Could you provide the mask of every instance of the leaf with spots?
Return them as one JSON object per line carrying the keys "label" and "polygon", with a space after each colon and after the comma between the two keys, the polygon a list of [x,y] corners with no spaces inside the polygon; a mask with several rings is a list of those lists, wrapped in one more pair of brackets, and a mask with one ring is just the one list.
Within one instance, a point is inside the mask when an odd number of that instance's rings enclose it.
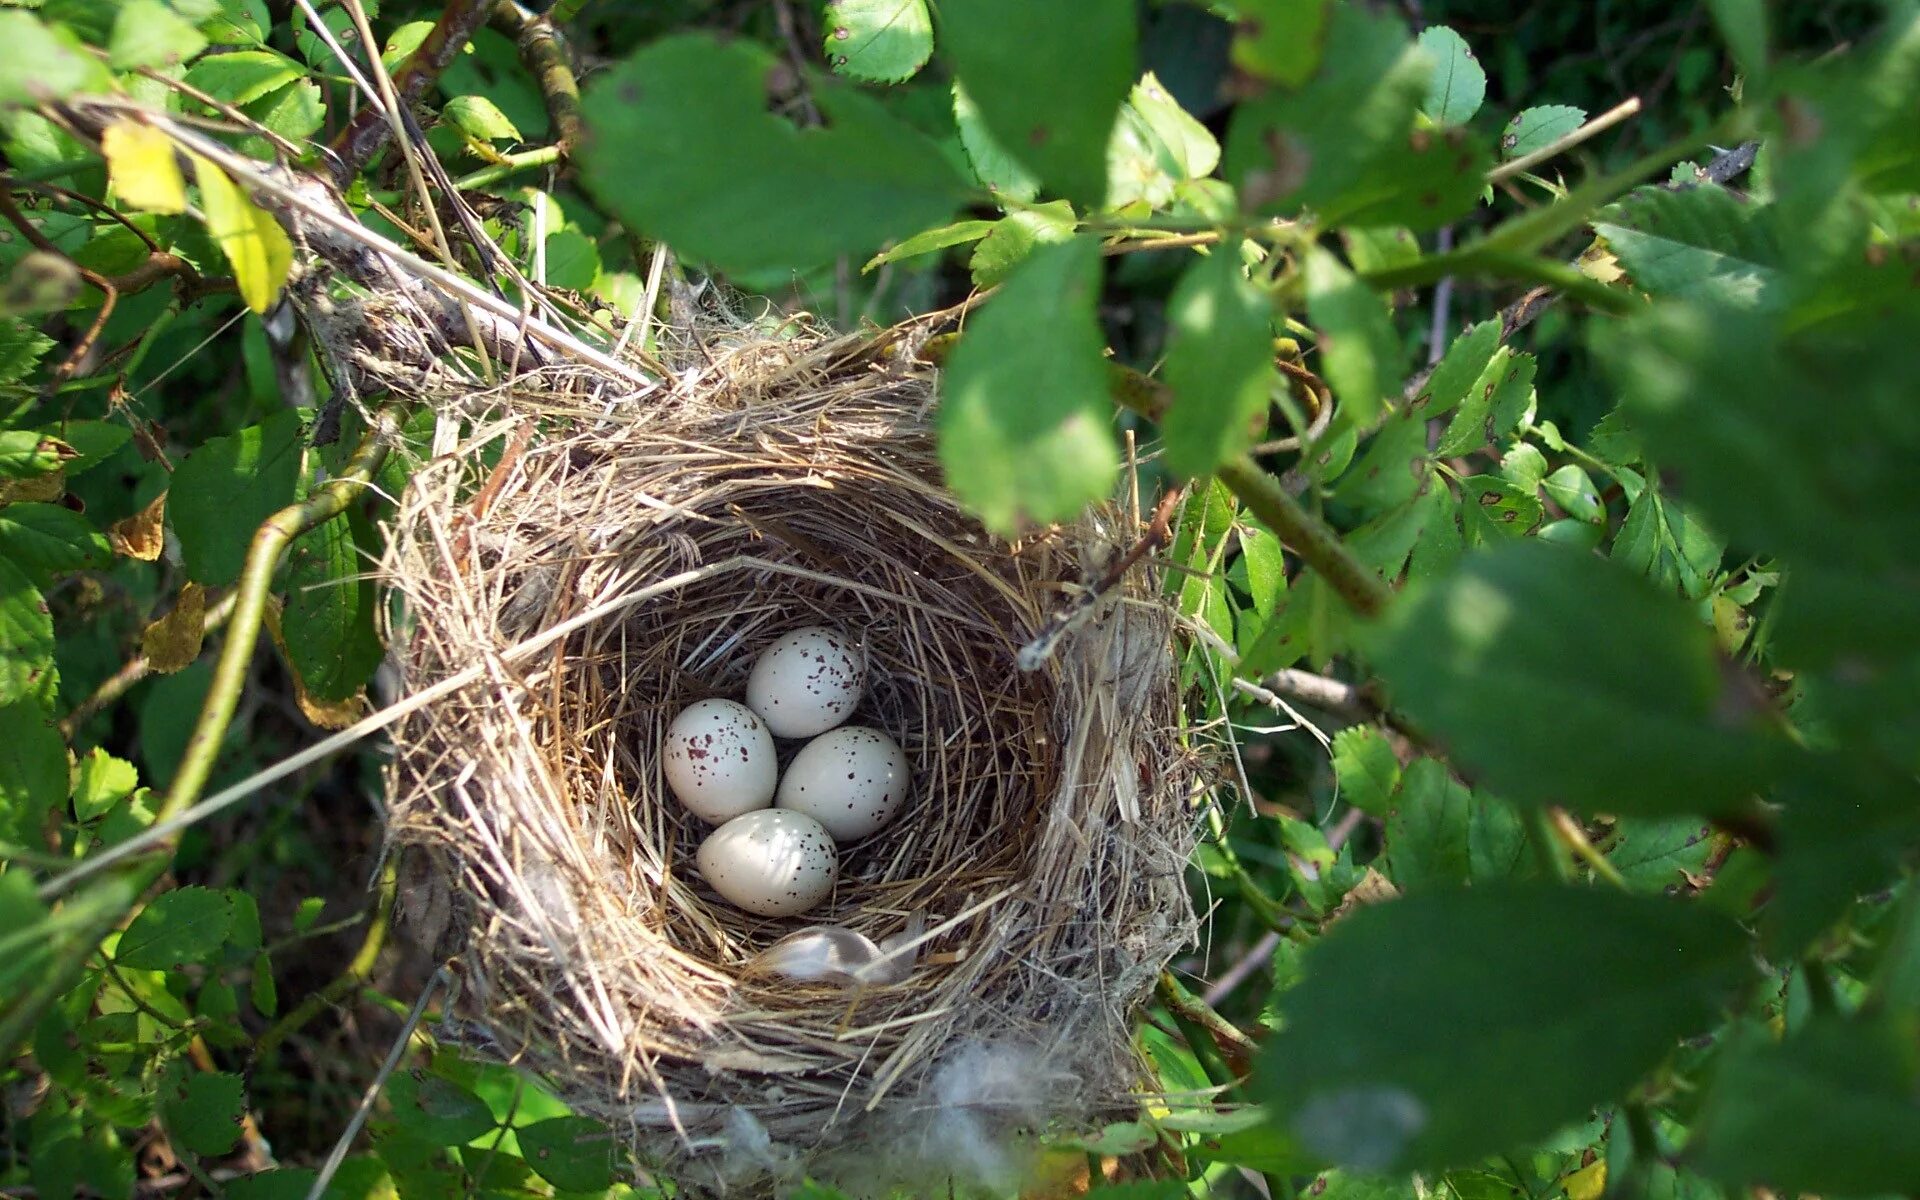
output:
{"label": "leaf with spots", "polygon": [[835,72],[865,82],[896,83],[908,79],[923,67],[933,52],[933,27],[925,0],[833,0],[824,8],[825,54]]}
{"label": "leaf with spots", "polygon": [[1452,29],[1443,25],[1433,25],[1424,30],[1417,39],[1418,44],[1432,59],[1433,65],[1422,110],[1437,123],[1454,125],[1466,123],[1478,111],[1484,100],[1487,82],[1486,75],[1464,39]]}
{"label": "leaf with spots", "polygon": [[222,1072],[174,1073],[170,1080],[163,1083],[161,1113],[169,1135],[177,1145],[198,1155],[210,1157],[226,1154],[236,1145],[242,1133],[245,1113],[245,1086],[239,1076]]}
{"label": "leaf with spots", "polygon": [[946,0],[942,5],[941,49],[997,143],[1056,192],[1083,207],[1098,207],[1106,196],[1108,143],[1121,105],[1138,76],[1136,12],[1132,0],[1081,0],[1070,6],[1033,3],[1029,0]]}
{"label": "leaf with spots", "polygon": [[1500,152],[1505,159],[1515,159],[1542,149],[1577,129],[1586,119],[1585,111],[1577,107],[1562,105],[1548,105],[1529,108],[1519,113],[1508,123],[1500,139]]}
{"label": "leaf with spots", "polygon": [[395,1123],[405,1133],[435,1146],[462,1146],[497,1127],[497,1122],[486,1102],[464,1086],[420,1068],[394,1073],[388,1084],[388,1095]]}
{"label": "leaf with spots", "polygon": [[1500,347],[1480,375],[1464,394],[1463,400],[1437,446],[1436,453],[1443,458],[1457,456],[1496,442],[1517,425],[1530,400],[1537,365],[1534,356]]}
{"label": "leaf with spots", "polygon": [[603,1123],[580,1116],[561,1116],[518,1127],[515,1132],[522,1155],[533,1171],[561,1191],[596,1192],[608,1188],[612,1183],[616,1157],[612,1135]]}
{"label": "leaf with spots", "polygon": [[114,959],[121,968],[170,970],[181,964],[208,961],[223,947],[233,924],[233,902],[226,891],[191,885],[163,893],[141,910],[120,938]]}

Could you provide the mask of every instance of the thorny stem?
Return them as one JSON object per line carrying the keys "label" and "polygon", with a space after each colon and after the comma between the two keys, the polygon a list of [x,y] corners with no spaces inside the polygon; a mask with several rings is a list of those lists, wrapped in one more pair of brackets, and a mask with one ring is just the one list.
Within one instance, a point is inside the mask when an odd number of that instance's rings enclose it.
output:
{"label": "thorny stem", "polygon": [[282,1042],[328,1008],[358,993],[370,980],[389,933],[397,885],[397,862],[390,857],[382,870],[368,914],[368,926],[358,951],[343,972],[321,989],[309,994],[298,1007],[285,1014],[260,1037],[251,1057],[249,1070],[270,1060]]}
{"label": "thorny stem", "polygon": [[[455,59],[487,19],[493,0],[453,0],[442,12],[434,26],[393,79],[399,106],[406,108],[417,102],[428,88]],[[377,106],[368,106],[356,114],[333,142],[328,162],[335,183],[343,190],[382,147],[392,132],[387,113]],[[374,47],[367,47],[369,54],[378,53]]]}

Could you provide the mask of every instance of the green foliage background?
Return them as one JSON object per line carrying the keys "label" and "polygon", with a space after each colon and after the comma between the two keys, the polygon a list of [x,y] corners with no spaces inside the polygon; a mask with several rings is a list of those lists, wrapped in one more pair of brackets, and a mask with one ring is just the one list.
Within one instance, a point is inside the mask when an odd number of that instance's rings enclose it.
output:
{"label": "green foliage background", "polygon": [[[363,576],[404,473],[380,448],[432,431],[398,396],[373,432],[274,304],[299,251],[221,161],[188,156],[143,111],[193,125],[228,153],[330,174],[367,227],[413,245],[430,220],[399,154],[354,151],[367,32],[399,81],[459,27],[413,108],[422,145],[517,272],[574,297],[598,346],[654,295],[665,317],[709,278],[851,329],[970,302],[962,333],[942,340],[941,444],[951,488],[997,532],[1065,518],[1128,485],[1123,436],[1142,450],[1136,482],[1180,497],[1155,563],[1196,634],[1184,665],[1200,722],[1224,722],[1238,758],[1192,869],[1210,937],[1168,975],[1137,1036],[1166,1089],[1106,1129],[1038,1129],[1050,1193],[1512,1197],[1914,1196],[1920,1183],[1920,445],[1920,10],[1912,2],[1406,6],[1291,0],[561,4],[48,0],[0,7],[0,877],[0,1189],[11,1195],[229,1194],[366,1196],[571,1195],[677,1191],[531,1075],[464,1057],[408,1009],[440,984],[431,948],[388,937],[398,880],[378,870],[377,759],[323,758],[207,820],[169,819],[294,754],[386,694],[377,592]],[[513,297],[519,282],[469,249],[458,265]]]}

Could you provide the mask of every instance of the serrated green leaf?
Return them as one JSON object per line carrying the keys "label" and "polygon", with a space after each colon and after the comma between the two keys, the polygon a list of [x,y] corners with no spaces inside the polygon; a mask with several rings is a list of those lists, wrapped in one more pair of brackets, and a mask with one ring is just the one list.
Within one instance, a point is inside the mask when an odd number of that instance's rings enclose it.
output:
{"label": "serrated green leaf", "polygon": [[1485,98],[1486,75],[1465,40],[1455,31],[1445,25],[1433,25],[1422,31],[1416,41],[1434,62],[1422,108],[1429,117],[1441,124],[1464,124],[1478,111]]}
{"label": "serrated green leaf", "polygon": [[1400,783],[1401,769],[1398,759],[1382,730],[1372,725],[1356,725],[1340,731],[1332,740],[1331,757],[1341,800],[1375,816],[1384,816],[1390,811],[1392,798]]}
{"label": "serrated green leaf", "polygon": [[896,83],[908,79],[924,66],[933,52],[933,28],[925,0],[833,0],[824,7],[825,56],[837,73],[865,82]]}
{"label": "serrated green leaf", "polygon": [[1244,585],[1256,613],[1264,618],[1272,615],[1286,588],[1284,553],[1279,539],[1263,528],[1256,526],[1243,526],[1238,530],[1242,553],[1236,564],[1244,579]]}
{"label": "serrated green leaf", "polygon": [[0,46],[6,46],[6,53],[0,56],[0,108],[34,105],[44,99],[61,98],[81,91],[111,91],[111,78],[105,64],[93,58],[71,30],[48,26],[29,13],[12,9],[0,12]]}
{"label": "serrated green leaf", "polygon": [[1728,996],[1751,975],[1747,937],[1737,924],[1701,907],[1659,898],[1547,885],[1488,882],[1466,890],[1441,889],[1359,909],[1337,924],[1307,952],[1304,978],[1280,999],[1286,1025],[1266,1043],[1255,1080],[1279,1122],[1320,1159],[1364,1170],[1423,1170],[1467,1163],[1532,1142],[1623,1093],[1685,1037],[1711,1026]]}
{"label": "serrated green leaf", "polygon": [[612,1184],[616,1154],[611,1132],[602,1122],[578,1116],[562,1116],[519,1126],[514,1130],[522,1156],[535,1173],[561,1190],[583,1192],[604,1190]]}
{"label": "serrated green leaf", "polygon": [[46,602],[31,580],[12,560],[0,557],[0,706],[13,705],[26,699],[45,695],[52,678],[54,639],[51,615]]}
{"label": "serrated green leaf", "polygon": [[467,1088],[420,1068],[395,1073],[389,1082],[388,1095],[396,1124],[408,1134],[434,1146],[455,1146],[462,1145],[496,1128],[497,1123],[486,1103]]}
{"label": "serrated green leaf", "polygon": [[46,474],[58,469],[77,456],[77,452],[59,438],[31,430],[0,430],[0,479],[25,479]]}
{"label": "serrated green leaf", "polygon": [[1320,67],[1326,46],[1330,0],[1239,0],[1233,7],[1237,21],[1230,53],[1233,64],[1250,75],[1291,87],[1304,83]]}
{"label": "serrated green leaf", "polygon": [[370,571],[379,546],[377,534],[359,510],[350,510],[297,538],[289,550],[287,598],[282,627],[289,657],[307,693],[320,700],[339,701],[355,695],[367,682],[385,654],[376,629],[379,596]]}
{"label": "serrated green leaf", "polygon": [[1524,536],[1538,525],[1544,514],[1544,508],[1529,489],[1520,488],[1497,476],[1475,475],[1460,479],[1460,524],[1468,549]]}
{"label": "serrated green leaf", "polygon": [[184,63],[206,47],[207,40],[196,27],[159,0],[125,0],[116,16],[108,49],[110,62],[115,69],[123,71],[141,68],[164,68]]}
{"label": "serrated green leaf", "polygon": [[1171,329],[1163,375],[1175,399],[1162,424],[1168,465],[1173,471],[1193,478],[1207,474],[1220,462],[1249,448],[1258,434],[1256,423],[1265,413],[1274,379],[1271,306],[1265,295],[1247,279],[1237,254],[1221,250],[1190,265],[1174,289],[1166,311]]}
{"label": "serrated green leaf", "polygon": [[1304,271],[1308,315],[1319,337],[1320,373],[1334,393],[1346,422],[1366,426],[1381,410],[1384,399],[1397,395],[1405,351],[1392,322],[1385,298],[1358,279],[1328,250],[1316,247],[1307,252]]}
{"label": "serrated green leaf", "polygon": [[1542,481],[1542,489],[1547,497],[1562,509],[1570,517],[1583,522],[1598,522],[1604,515],[1604,508],[1600,500],[1599,491],[1583,467],[1576,464],[1568,464],[1556,469]]}
{"label": "serrated green leaf", "polygon": [[220,1072],[193,1072],[164,1083],[161,1110],[170,1137],[180,1146],[196,1154],[211,1157],[225,1154],[236,1145],[241,1135],[245,1109],[245,1085],[239,1076]]}
{"label": "serrated green leaf", "polygon": [[1785,1194],[1870,1195],[1904,1192],[1920,1177],[1920,1087],[1911,1024],[1889,1016],[1845,1018],[1821,1014],[1779,1044],[1767,1044],[1752,1029],[1729,1053],[1702,1107],[1686,1157],[1697,1170],[1730,1185],[1761,1185]]}
{"label": "serrated green leaf", "polygon": [[120,938],[114,959],[122,968],[134,969],[171,970],[184,963],[210,961],[225,943],[233,920],[232,900],[226,891],[191,885],[163,893],[141,910]]}
{"label": "serrated green leaf", "polygon": [[544,243],[544,280],[547,285],[584,293],[590,290],[601,271],[602,263],[598,247],[592,239],[576,229],[562,229],[550,235]]}
{"label": "serrated green leaf", "polygon": [[940,457],[950,487],[993,530],[1009,534],[1026,522],[1065,519],[1109,492],[1119,465],[1110,423],[1104,341],[1095,316],[1100,274],[1097,243],[1079,239],[1038,248],[973,319],[945,371],[938,420]]}
{"label": "serrated green leaf", "polygon": [[1600,211],[1593,224],[1634,285],[1655,296],[1718,301],[1733,305],[1773,308],[1784,304],[1780,253],[1770,221],[1771,211],[1741,200],[1717,185],[1675,190],[1645,187]]}
{"label": "serrated green leaf", "polygon": [[64,442],[75,453],[62,464],[68,476],[74,476],[95,467],[115,452],[131,438],[131,430],[124,425],[106,421],[70,421],[43,433]]}
{"label": "serrated green leaf", "polygon": [[111,550],[104,535],[94,528],[79,514],[58,505],[38,503],[17,503],[0,507],[0,553],[45,578],[57,573],[103,566],[111,561]]}
{"label": "serrated green leaf", "polygon": [[1609,860],[1629,885],[1646,891],[1685,887],[1687,875],[1701,873],[1713,849],[1712,828],[1696,818],[1671,817],[1667,818],[1622,818],[1602,848]]}
{"label": "serrated green leaf", "polygon": [[1461,404],[1486,371],[1494,356],[1500,349],[1500,323],[1495,319],[1474,324],[1455,338],[1417,396],[1410,402],[1410,410],[1426,419],[1441,416]]}
{"label": "serrated green leaf", "polygon": [[272,50],[262,48],[209,55],[199,60],[187,73],[186,80],[196,88],[230,104],[244,105],[263,98],[295,81],[306,77],[306,69],[294,60]]}
{"label": "serrated green leaf", "polygon": [[213,438],[188,455],[174,474],[166,514],[178,538],[188,577],[211,587],[231,583],[239,577],[255,529],[271,515],[292,502],[300,458],[301,419],[295,412],[285,411],[227,437]]}
{"label": "serrated green leaf", "polygon": [[1435,452],[1440,457],[1451,458],[1493,443],[1512,430],[1524,412],[1531,393],[1537,364],[1533,356],[1501,346],[1493,355],[1481,375],[1465,392],[1462,402],[1441,438]]}
{"label": "serrated green leaf", "polygon": [[1585,111],[1577,107],[1562,105],[1547,105],[1524,109],[1507,124],[1500,140],[1500,149],[1504,158],[1511,159],[1522,157],[1549,145],[1577,129],[1586,119]]}
{"label": "serrated green leaf", "polygon": [[1649,481],[1635,498],[1613,545],[1612,556],[1661,585],[1691,599],[1700,599],[1708,593],[1718,575],[1724,543],[1681,506],[1665,497],[1656,483]]}
{"label": "serrated green leaf", "polygon": [[1138,77],[1136,13],[1131,0],[1083,0],[1069,8],[1033,4],[1025,0],[946,0],[941,6],[941,50],[997,143],[1056,192],[1084,208],[1099,207],[1107,194],[1107,146],[1121,103]]}
{"label": "serrated green leaf", "polygon": [[1548,464],[1544,454],[1530,443],[1521,442],[1501,457],[1500,474],[1503,479],[1530,493],[1541,488],[1547,475]]}
{"label": "serrated green leaf", "polygon": [[1763,786],[1775,744],[1732,716],[1743,709],[1726,696],[1711,633],[1678,598],[1664,596],[1620,567],[1554,546],[1524,539],[1473,555],[1430,585],[1409,587],[1369,638],[1375,662],[1397,705],[1424,728],[1447,740],[1458,761],[1503,795],[1518,801],[1565,804],[1581,811],[1650,815],[1725,810]]}
{"label": "serrated green leaf", "polygon": [[492,100],[480,95],[465,95],[451,98],[442,106],[442,116],[468,135],[481,141],[496,140],[521,141],[523,134]]}
{"label": "serrated green leaf", "polygon": [[1210,175],[1219,164],[1220,146],[1210,131],[1183,108],[1152,71],[1147,71],[1129,93],[1128,104],[1146,123],[1168,155],[1173,173],[1180,180],[1198,180]]}
{"label": "serrated green leaf", "polygon": [[1501,798],[1477,790],[1473,793],[1468,832],[1469,873],[1473,883],[1528,878],[1534,860],[1525,823],[1511,805]]}
{"label": "serrated green leaf", "polygon": [[975,286],[984,288],[997,285],[1040,245],[1065,241],[1073,237],[1076,221],[1072,207],[1067,201],[1053,201],[1027,208],[1016,209],[992,225],[990,232],[976,246],[968,261]]}
{"label": "serrated green leaf", "polygon": [[14,383],[24,378],[56,343],[36,328],[14,317],[0,315],[0,384]]}
{"label": "serrated green leaf", "polygon": [[970,219],[945,225],[919,233],[876,255],[862,266],[862,274],[867,273],[886,263],[902,261],[955,246],[977,241],[991,233],[999,223],[988,220]]}
{"label": "serrated green leaf", "polygon": [[69,780],[66,744],[49,716],[34,703],[12,703],[0,707],[0,727],[8,732],[0,741],[0,838],[25,846],[39,845],[46,815],[61,803]]}
{"label": "serrated green leaf", "polygon": [[954,118],[963,149],[976,179],[998,197],[1023,203],[1032,202],[1040,191],[1040,181],[1032,172],[1005,150],[988,127],[984,117],[960,84],[956,83],[953,88]]}
{"label": "serrated green leaf", "polygon": [[[870,253],[875,246],[946,221],[966,195],[961,181],[931,141],[846,85],[820,80],[810,93],[826,118],[826,127],[802,130],[766,110],[763,82],[776,61],[767,51],[742,41],[725,43],[705,33],[674,35],[648,45],[587,87],[583,106],[593,137],[580,149],[587,183],[612,212],[684,252],[728,269],[816,265],[849,253]],[[778,206],[764,203],[769,194],[782,197]]]}
{"label": "serrated green leaf", "polygon": [[1352,505],[1369,514],[1377,514],[1404,504],[1430,483],[1432,459],[1427,447],[1427,421],[1412,412],[1390,418],[1368,442],[1364,451],[1338,481],[1333,497],[1343,504]]}
{"label": "serrated green leaf", "polygon": [[95,747],[79,763],[73,784],[71,800],[76,820],[84,822],[103,815],[132,794],[138,786],[138,773],[132,764]]}
{"label": "serrated green leaf", "polygon": [[1395,885],[1407,890],[1466,883],[1471,876],[1469,839],[1471,815],[1471,794],[1468,788],[1451,777],[1443,763],[1422,756],[1407,768],[1393,797],[1383,836],[1388,873]]}

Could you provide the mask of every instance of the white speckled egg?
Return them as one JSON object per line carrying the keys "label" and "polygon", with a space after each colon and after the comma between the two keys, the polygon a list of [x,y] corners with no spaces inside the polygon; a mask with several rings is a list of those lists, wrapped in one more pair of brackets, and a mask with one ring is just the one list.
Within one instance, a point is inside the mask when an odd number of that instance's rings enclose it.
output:
{"label": "white speckled egg", "polygon": [[884,732],[864,726],[843,726],[813,739],[796,755],[780,781],[776,799],[777,809],[805,813],[818,821],[836,840],[842,843],[867,836],[885,826],[905,799],[909,785],[907,758],[901,748]]}
{"label": "white speckled egg", "polygon": [[775,791],[778,773],[775,743],[765,724],[747,707],[731,700],[707,699],[688,706],[670,724],[665,741],[664,770],[669,787],[689,812],[716,826],[749,811],[768,808]]}
{"label": "white speckled egg", "polygon": [[792,916],[812,909],[828,896],[837,877],[838,863],[836,845],[819,822],[802,813],[769,808],[736,817],[713,832],[698,849],[696,859],[701,875],[720,895],[742,909],[761,916]]}
{"label": "white speckled egg", "polygon": [[864,651],[851,637],[823,627],[807,627],[787,633],[760,655],[747,682],[746,704],[764,720],[775,736],[789,738],[811,737],[839,725],[851,716],[865,685],[866,664]]}

